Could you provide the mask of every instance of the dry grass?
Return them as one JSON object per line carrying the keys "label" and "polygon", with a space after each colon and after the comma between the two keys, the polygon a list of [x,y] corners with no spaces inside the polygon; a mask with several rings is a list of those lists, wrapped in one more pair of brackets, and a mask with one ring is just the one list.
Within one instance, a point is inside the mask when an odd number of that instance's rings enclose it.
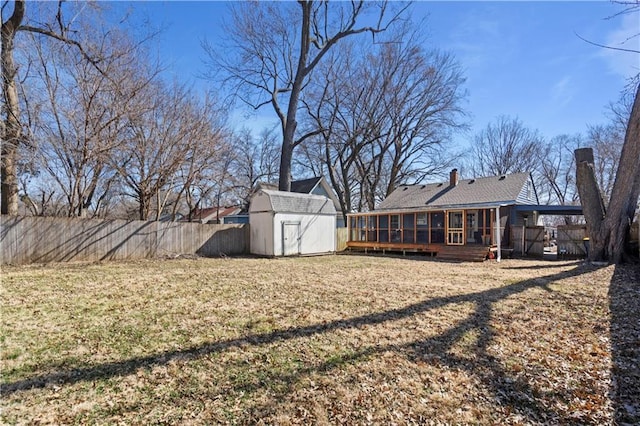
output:
{"label": "dry grass", "polygon": [[[414,258],[330,256],[313,258],[265,259],[208,259],[20,267],[2,269],[2,413],[0,419],[8,424],[179,424],[516,424],[547,423],[604,424],[613,422],[618,405],[615,391],[628,392],[613,383],[609,291],[615,267],[593,268],[576,263],[505,260],[501,263],[453,264]],[[622,289],[633,285],[622,279]]]}

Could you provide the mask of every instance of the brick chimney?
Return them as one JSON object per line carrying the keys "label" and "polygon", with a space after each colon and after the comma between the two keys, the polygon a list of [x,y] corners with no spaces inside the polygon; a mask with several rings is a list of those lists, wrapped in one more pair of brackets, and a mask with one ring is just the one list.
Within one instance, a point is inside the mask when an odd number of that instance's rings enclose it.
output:
{"label": "brick chimney", "polygon": [[450,186],[453,187],[457,185],[459,180],[458,171],[457,169],[453,169],[450,173]]}

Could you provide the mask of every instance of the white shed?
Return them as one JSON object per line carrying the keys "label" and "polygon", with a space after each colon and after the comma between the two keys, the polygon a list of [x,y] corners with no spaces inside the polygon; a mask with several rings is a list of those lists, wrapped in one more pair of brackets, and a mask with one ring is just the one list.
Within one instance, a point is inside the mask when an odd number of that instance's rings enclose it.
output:
{"label": "white shed", "polygon": [[267,256],[283,256],[330,253],[335,251],[336,243],[336,211],[333,203],[329,198],[322,196],[261,189],[252,197],[249,211],[250,235],[250,250],[252,254]]}

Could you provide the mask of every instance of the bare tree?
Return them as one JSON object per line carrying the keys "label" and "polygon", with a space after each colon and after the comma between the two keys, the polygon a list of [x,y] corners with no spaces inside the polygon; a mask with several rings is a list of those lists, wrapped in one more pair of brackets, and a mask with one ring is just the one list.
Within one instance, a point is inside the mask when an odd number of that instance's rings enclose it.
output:
{"label": "bare tree", "polygon": [[258,183],[271,183],[276,181],[278,176],[279,152],[279,146],[274,130],[264,129],[256,139],[250,130],[245,128],[236,135],[235,142],[233,149],[235,153],[233,165],[233,172],[235,183],[233,190],[237,198],[242,202],[243,208],[248,208],[250,200]]}
{"label": "bare tree", "polygon": [[101,59],[101,72],[65,45],[50,42],[47,38],[34,38],[31,43],[37,59],[35,67],[38,79],[34,79],[32,91],[46,93],[46,100],[40,107],[40,121],[29,135],[39,155],[40,167],[57,186],[66,199],[68,216],[85,216],[90,209],[93,216],[101,211],[100,207],[116,177],[116,173],[109,165],[110,156],[123,142],[123,132],[126,114],[130,116],[137,106],[137,96],[155,75],[157,71],[143,73],[147,78],[137,78],[142,68],[148,68],[148,61],[138,45],[130,40],[127,35],[113,30],[104,32],[100,39],[96,36],[97,28],[92,28]]}
{"label": "bare tree", "polygon": [[194,173],[202,169],[202,164],[208,162],[216,151],[219,140],[220,130],[216,128],[219,124],[212,116],[211,104],[200,104],[191,91],[177,85],[168,88],[160,82],[156,82],[145,90],[145,101],[147,108],[142,115],[136,112],[128,118],[127,131],[127,143],[112,160],[130,194],[138,203],[138,217],[142,220],[148,220],[154,211],[156,221],[162,215],[172,194],[184,194],[183,185],[187,184],[192,187],[194,176],[185,178],[183,167],[191,161],[200,164],[190,169]]}
{"label": "bare tree", "polygon": [[574,151],[585,146],[593,146],[594,154],[593,172],[598,186],[602,192],[602,196],[604,203],[608,202],[612,190],[619,158],[624,140],[624,134],[631,111],[631,104],[628,93],[625,91],[619,100],[610,104],[607,109],[609,122],[604,124],[589,126],[586,138],[579,134],[573,135],[560,135],[553,138],[546,144],[539,158],[541,181],[539,188],[542,198],[551,204],[574,205],[580,202],[575,182],[576,172]]}
{"label": "bare tree", "polygon": [[[545,144],[540,153],[539,162],[539,172],[542,178],[542,184],[539,189],[542,198],[549,204],[570,205],[574,205],[579,202],[577,193],[575,187],[575,163],[573,153],[574,150],[580,148],[584,143],[580,134],[570,135],[563,134],[555,137]],[[546,191],[546,197],[543,195]]]}
{"label": "bare tree", "polygon": [[640,84],[636,86],[634,101],[630,113],[613,185],[608,203],[603,199],[603,195],[598,185],[595,169],[595,162],[592,148],[579,149],[575,151],[577,167],[576,174],[576,181],[591,243],[592,250],[589,255],[590,260],[607,260],[613,263],[619,263],[625,259],[625,243],[631,223],[638,207],[640,192]]}
{"label": "bare tree", "polygon": [[499,116],[475,136],[472,148],[473,157],[471,161],[473,174],[478,177],[502,175],[512,173],[533,172],[538,169],[538,161],[542,147],[543,139],[537,130],[532,130],[526,127],[519,119],[506,116]]}
{"label": "bare tree", "polygon": [[463,77],[459,66],[451,55],[434,50],[424,50],[407,27],[392,36],[396,42],[376,45],[364,55],[357,53],[364,50],[361,46],[345,44],[333,52],[337,56],[323,66],[304,104],[311,121],[306,127],[322,131],[315,141],[332,184],[342,203],[343,213],[353,210],[370,210],[402,183],[415,183],[449,168],[456,155],[446,148],[450,132],[463,126],[462,119],[464,115],[461,106]]}
{"label": "bare tree", "polygon": [[414,183],[423,181],[426,177],[440,173],[450,168],[457,157],[445,146],[451,132],[463,126],[461,119],[464,115],[461,106],[461,100],[464,95],[461,87],[464,81],[460,67],[450,54],[435,51],[424,51],[410,41],[405,44],[385,45],[379,57],[380,62],[371,65],[383,68],[386,82],[383,86],[385,93],[383,105],[388,121],[389,127],[374,144],[386,159],[387,165],[380,162],[374,162],[373,175],[386,177],[386,182],[377,182],[380,186],[372,186],[370,192],[381,199],[385,198],[401,183]]}
{"label": "bare tree", "polygon": [[[401,7],[398,12],[389,14],[387,2],[381,4],[358,1],[333,3],[310,0],[299,0],[297,6],[285,3],[242,3],[232,10],[232,24],[228,31],[236,54],[222,60],[210,46],[207,51],[212,59],[226,71],[229,80],[235,82],[244,101],[256,109],[267,104],[271,105],[280,121],[283,138],[281,149],[279,173],[279,190],[290,191],[292,161],[294,149],[308,138],[317,134],[318,130],[300,135],[297,119],[299,104],[312,72],[324,58],[341,39],[360,33],[376,34],[385,31],[387,27],[396,21],[406,6]],[[375,24],[371,26],[358,24],[368,10],[377,8]]]}
{"label": "bare tree", "polygon": [[[321,133],[311,138],[304,144],[308,156],[313,152],[324,165],[330,182],[340,202],[343,215],[350,211],[364,209],[363,202],[367,199],[363,195],[363,186],[357,168],[358,158],[365,147],[377,137],[372,133],[382,121],[381,114],[382,93],[377,90],[380,78],[370,78],[377,70],[364,67],[364,59],[356,54],[356,47],[351,43],[343,43],[338,50],[331,53],[332,57],[320,69],[316,84],[311,86],[308,94],[310,101],[304,103],[309,118],[304,121],[310,129],[322,129]],[[360,84],[368,81],[371,84]]]}
{"label": "bare tree", "polygon": [[[614,181],[608,203],[605,203],[596,175],[593,147],[575,150],[576,164],[576,181],[591,243],[592,250],[589,255],[589,260],[605,260],[617,264],[627,259],[626,243],[629,228],[640,203],[640,74],[636,74],[631,80],[622,99],[617,105],[612,107],[614,129],[624,129],[624,141],[621,149]],[[640,1],[614,1],[624,8],[614,16],[632,13],[637,14],[640,10]],[[621,51],[638,57],[640,50],[622,48],[595,43],[582,39],[599,47]],[[639,32],[631,36],[636,38],[640,36]]]}
{"label": "bare tree", "polygon": [[[18,67],[15,61],[16,36],[21,32],[36,33],[59,41],[74,47],[80,54],[98,69],[100,69],[100,58],[84,48],[79,41],[71,37],[74,21],[64,21],[63,2],[58,2],[56,10],[49,11],[51,18],[50,22],[40,23],[28,22],[26,18],[26,2],[22,0],[15,0],[12,13],[7,20],[2,20],[1,31],[1,48],[0,52],[2,73],[2,114],[3,118],[0,130],[2,137],[1,191],[0,210],[2,214],[16,215],[18,211],[18,182],[17,173],[19,148],[24,142],[23,125],[21,121],[20,101],[17,86]],[[2,5],[2,17],[9,3],[5,1]],[[79,6],[83,8],[87,5],[83,4]],[[77,13],[71,15],[77,18]]]}
{"label": "bare tree", "polygon": [[[174,197],[171,201],[171,220],[178,220],[180,208],[186,207],[189,221],[192,212],[203,204],[210,201],[210,196],[215,189],[220,175],[228,173],[229,163],[234,157],[231,140],[231,134],[226,128],[226,116],[223,105],[212,94],[207,94],[201,103],[192,99],[188,101],[187,113],[181,118],[192,127],[190,139],[187,143],[188,150],[177,171],[176,183],[171,193]],[[189,91],[191,97],[195,95]]]}
{"label": "bare tree", "polygon": [[615,179],[618,162],[624,141],[624,130],[620,131],[617,126],[611,124],[589,126],[587,134],[587,141],[586,146],[592,147],[594,151],[594,172],[599,187],[602,192],[603,199],[608,203],[612,190]]}
{"label": "bare tree", "polygon": [[[538,172],[532,175],[536,182],[537,192],[541,202],[551,205],[579,205],[579,198],[576,188],[574,150],[584,145],[583,137],[579,134],[571,135],[563,134],[555,137],[545,144],[540,152]],[[551,220],[555,223],[562,222],[567,225],[575,224],[580,220],[578,216],[567,215],[562,218],[556,217]]]}

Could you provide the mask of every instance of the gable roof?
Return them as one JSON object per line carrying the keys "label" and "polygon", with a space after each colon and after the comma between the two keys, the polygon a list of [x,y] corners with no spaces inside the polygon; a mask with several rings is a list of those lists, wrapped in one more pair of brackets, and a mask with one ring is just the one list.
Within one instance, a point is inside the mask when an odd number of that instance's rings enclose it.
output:
{"label": "gable roof", "polygon": [[[388,210],[422,208],[446,208],[468,206],[491,206],[538,203],[534,195],[533,183],[531,182],[529,173],[517,173],[508,175],[460,180],[457,185],[452,186],[448,183],[438,183],[418,185],[404,185],[399,187],[382,202],[376,210]],[[528,185],[531,185],[530,198],[528,194]]]}
{"label": "gable roof", "polygon": [[260,189],[252,199],[250,207],[250,213],[268,212],[287,213],[299,213],[328,214],[335,215],[336,211],[333,204],[329,198],[318,195],[303,194],[264,189]]}
{"label": "gable roof", "polygon": [[237,206],[226,207],[222,206],[218,209],[217,207],[203,208],[197,208],[192,211],[191,216],[191,221],[201,221],[205,222],[210,220],[221,219],[226,216],[239,213],[241,210],[241,208]]}
{"label": "gable roof", "polygon": [[[331,199],[337,212],[340,211],[341,207],[337,197],[336,196],[334,191],[323,176],[293,181],[291,183],[291,192],[294,193],[323,195]],[[260,182],[257,186],[256,190],[264,189],[269,190],[278,190],[278,185],[273,183],[264,183]]]}
{"label": "gable roof", "polygon": [[[314,177],[314,178],[292,181],[291,184],[291,192],[295,193],[310,194],[316,187],[322,179],[322,177]],[[278,185],[274,183],[266,183],[260,182],[258,185],[258,189],[274,190],[278,190]]]}
{"label": "gable roof", "polygon": [[291,182],[291,192],[308,194],[312,192],[321,181],[322,177],[315,177],[307,179],[294,181]]}

